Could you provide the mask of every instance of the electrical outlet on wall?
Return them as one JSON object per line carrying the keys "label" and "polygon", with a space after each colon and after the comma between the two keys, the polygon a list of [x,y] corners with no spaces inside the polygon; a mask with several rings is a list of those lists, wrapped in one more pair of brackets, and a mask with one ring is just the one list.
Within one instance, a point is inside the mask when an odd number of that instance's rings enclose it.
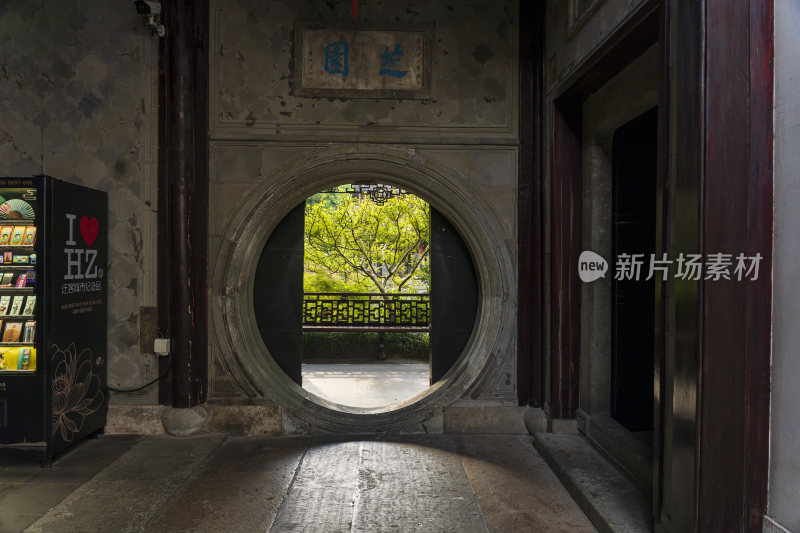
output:
{"label": "electrical outlet on wall", "polygon": [[171,346],[171,339],[161,338],[156,338],[154,341],[154,354],[161,356],[165,356],[169,355]]}

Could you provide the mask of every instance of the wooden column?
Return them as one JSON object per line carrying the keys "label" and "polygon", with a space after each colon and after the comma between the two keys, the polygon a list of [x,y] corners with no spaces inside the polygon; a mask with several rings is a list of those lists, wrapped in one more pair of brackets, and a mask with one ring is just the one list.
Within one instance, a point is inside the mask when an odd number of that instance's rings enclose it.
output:
{"label": "wooden column", "polygon": [[761,254],[758,281],[704,282],[699,420],[699,494],[697,530],[706,532],[760,532],[766,507],[769,441],[769,396],[771,333],[772,171],[773,8],[771,0],[705,0],[705,75],[697,84],[704,89],[705,134],[702,232],[705,253],[745,254],[750,257]]}
{"label": "wooden column", "polygon": [[172,339],[172,365],[171,379],[160,387],[160,400],[175,407],[190,407],[205,401],[207,390],[207,250],[208,228],[208,50],[209,12],[207,0],[172,0],[166,4],[164,16],[166,28],[160,65],[161,99],[160,117],[159,237],[159,292],[160,326],[162,334]]}
{"label": "wooden column", "polygon": [[521,405],[543,406],[544,398],[545,348],[543,338],[544,290],[543,187],[543,104],[544,33],[545,1],[520,3],[520,138],[518,204],[519,230],[518,269],[518,398]]}

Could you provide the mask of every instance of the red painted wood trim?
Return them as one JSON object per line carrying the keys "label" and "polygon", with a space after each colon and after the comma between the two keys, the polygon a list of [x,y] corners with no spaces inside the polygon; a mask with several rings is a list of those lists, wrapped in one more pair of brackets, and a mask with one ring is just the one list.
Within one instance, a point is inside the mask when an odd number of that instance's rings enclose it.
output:
{"label": "red painted wood trim", "polygon": [[745,392],[745,474],[743,500],[744,507],[743,530],[752,533],[762,532],[763,517],[767,510],[769,463],[770,372],[771,356],[773,209],[773,164],[774,0],[760,0],[749,3],[750,11],[749,49],[750,55],[750,147],[748,205],[748,254],[761,253],[764,258],[761,265],[761,274],[758,280],[747,285],[747,352]]}
{"label": "red painted wood trim", "polygon": [[565,109],[557,103],[554,107],[553,156],[551,210],[553,214],[551,230],[551,263],[552,285],[551,308],[551,394],[549,412],[551,418],[573,418],[578,405],[580,352],[580,281],[577,270],[581,241],[581,189],[582,185],[581,168],[581,152],[580,107],[570,107]]}
{"label": "red painted wood trim", "polygon": [[762,254],[758,281],[704,282],[703,344],[700,437],[700,477],[698,531],[760,532],[766,506],[768,470],[770,345],[771,323],[772,187],[772,3],[746,0],[707,0],[706,9],[706,177],[704,225],[705,252]]}

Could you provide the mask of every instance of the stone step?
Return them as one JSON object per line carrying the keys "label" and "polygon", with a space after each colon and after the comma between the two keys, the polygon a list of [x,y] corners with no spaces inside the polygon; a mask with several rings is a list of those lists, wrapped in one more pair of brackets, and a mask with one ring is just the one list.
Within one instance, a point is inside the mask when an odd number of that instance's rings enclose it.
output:
{"label": "stone step", "polygon": [[534,442],[535,446],[588,517],[601,533],[640,533],[653,531],[650,500],[631,480],[618,470],[580,435],[572,435],[537,433]]}

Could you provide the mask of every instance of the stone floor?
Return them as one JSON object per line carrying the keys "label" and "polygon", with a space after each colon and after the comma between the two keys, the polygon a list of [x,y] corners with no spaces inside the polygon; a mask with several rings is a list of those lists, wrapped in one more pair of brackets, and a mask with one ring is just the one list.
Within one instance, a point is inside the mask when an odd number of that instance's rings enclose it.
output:
{"label": "stone floor", "polygon": [[303,387],[310,392],[327,400],[348,406],[365,408],[386,406],[406,400],[424,391],[429,385],[429,367],[428,363],[408,362],[374,362],[370,363],[346,363],[302,364]]}
{"label": "stone floor", "polygon": [[207,532],[462,532],[593,532],[594,528],[532,445],[530,436],[418,435],[393,438],[227,438],[221,434],[186,438],[123,435],[102,437],[81,444],[46,470],[34,463],[16,459],[0,458],[0,532],[161,532],[184,531]]}

